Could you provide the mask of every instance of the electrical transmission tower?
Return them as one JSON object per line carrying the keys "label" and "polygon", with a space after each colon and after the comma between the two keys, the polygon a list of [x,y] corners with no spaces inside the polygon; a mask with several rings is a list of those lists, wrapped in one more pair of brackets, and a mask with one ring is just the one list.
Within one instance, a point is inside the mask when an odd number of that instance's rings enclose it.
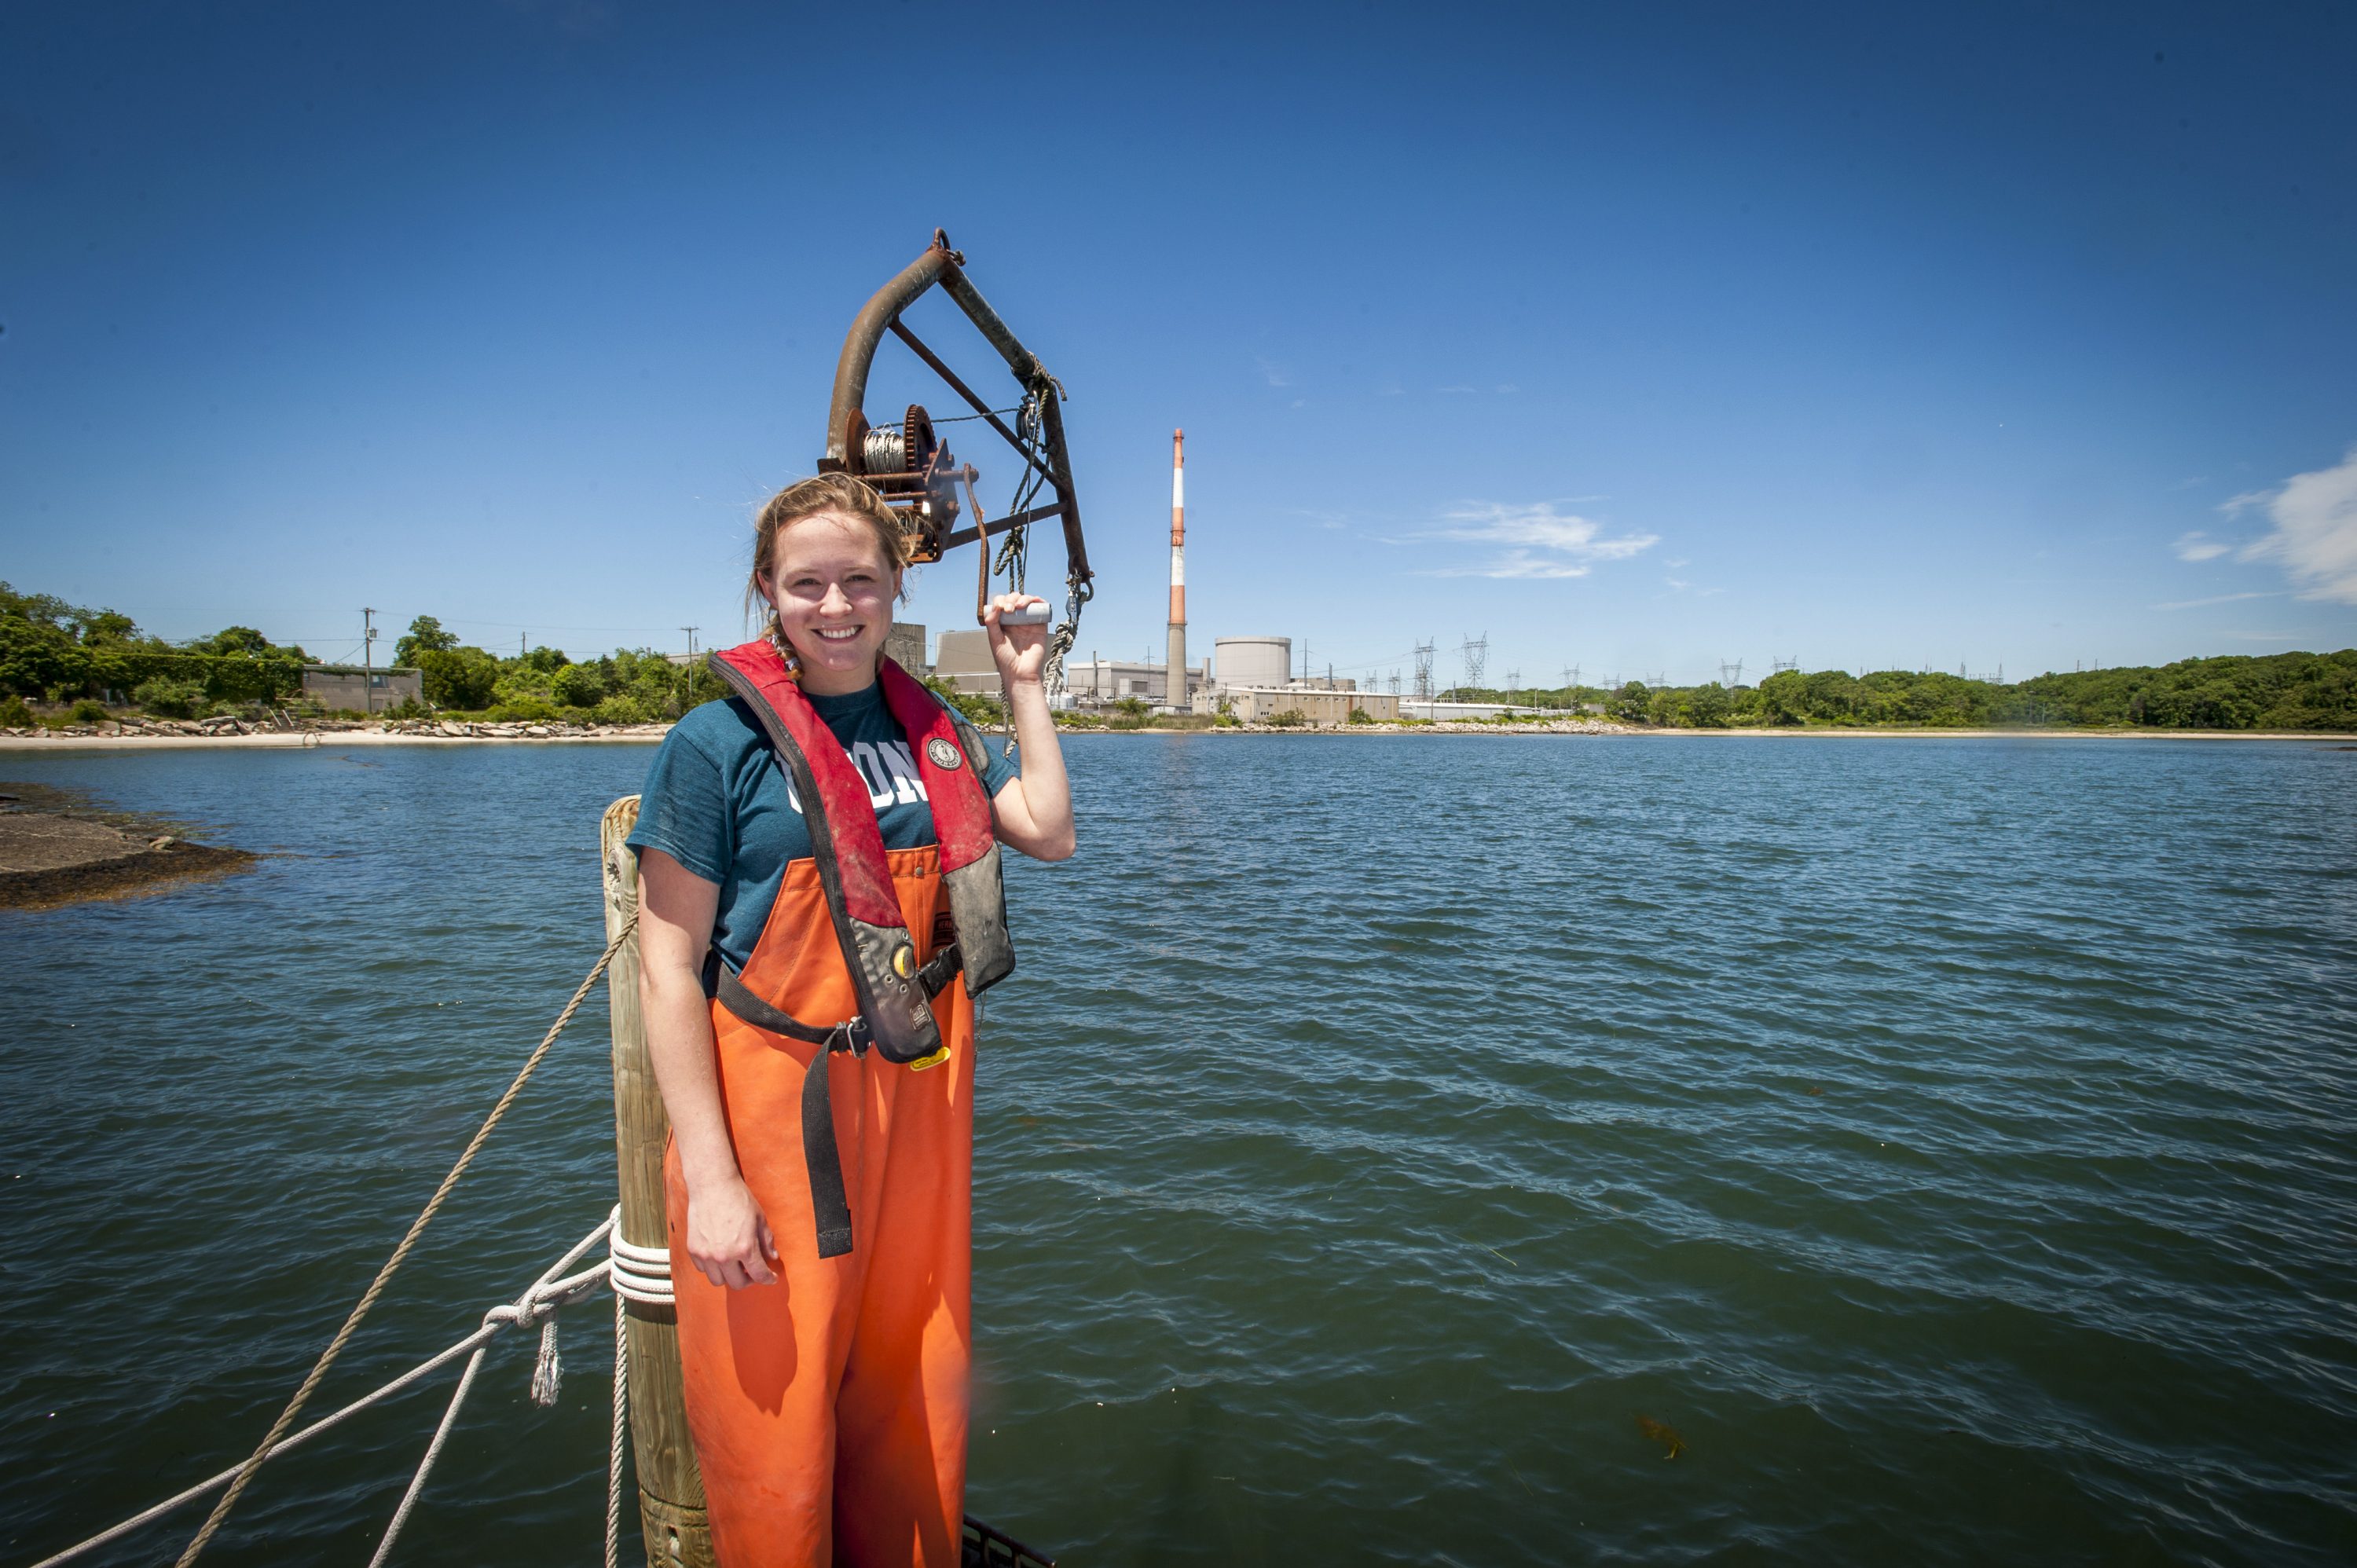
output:
{"label": "electrical transmission tower", "polygon": [[1507,671],[1507,691],[1511,693],[1519,693],[1521,677],[1518,668]]}
{"label": "electrical transmission tower", "polygon": [[1488,641],[1486,631],[1479,640],[1469,637],[1463,640],[1462,649],[1465,673],[1463,685],[1471,690],[1479,690],[1483,688]]}
{"label": "electrical transmission tower", "polygon": [[1798,671],[1798,658],[1792,659],[1771,659],[1771,673],[1779,673]]}
{"label": "electrical transmission tower", "polygon": [[1415,646],[1414,651],[1415,665],[1414,695],[1418,701],[1430,701],[1433,696],[1432,678],[1435,651],[1435,644],[1426,641]]}
{"label": "electrical transmission tower", "polygon": [[1730,689],[1740,684],[1744,660],[1738,660],[1731,663],[1721,661],[1720,668],[1723,685]]}
{"label": "electrical transmission tower", "polygon": [[1402,693],[1402,678],[1400,670],[1394,669],[1389,672],[1388,681],[1389,693],[1396,697]]}

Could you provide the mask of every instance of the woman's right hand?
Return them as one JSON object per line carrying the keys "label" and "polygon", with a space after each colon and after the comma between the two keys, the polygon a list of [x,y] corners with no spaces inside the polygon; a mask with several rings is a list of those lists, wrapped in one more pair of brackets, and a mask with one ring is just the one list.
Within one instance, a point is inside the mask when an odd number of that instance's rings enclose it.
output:
{"label": "woman's right hand", "polygon": [[766,1218],[740,1176],[690,1190],[687,1206],[687,1247],[692,1262],[714,1283],[732,1289],[776,1283],[778,1254]]}

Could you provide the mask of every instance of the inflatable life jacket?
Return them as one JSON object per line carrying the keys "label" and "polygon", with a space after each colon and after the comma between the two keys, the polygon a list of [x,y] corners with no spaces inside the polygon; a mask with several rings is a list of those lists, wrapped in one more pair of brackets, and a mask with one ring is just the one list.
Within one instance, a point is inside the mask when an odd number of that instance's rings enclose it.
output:
{"label": "inflatable life jacket", "polygon": [[1006,923],[1001,857],[982,779],[985,762],[979,736],[890,659],[878,660],[878,680],[886,704],[909,738],[931,808],[942,875],[949,897],[955,940],[921,964],[901,913],[867,785],[835,736],[820,718],[775,645],[760,639],[709,655],[708,668],[752,710],[794,787],[830,919],[859,1008],[850,1019],[807,1021],[794,1018],[748,987],[714,949],[703,966],[705,993],[747,1025],[823,1048],[806,1074],[802,1105],[802,1136],[811,1179],[821,1258],[851,1251],[850,1224],[824,1073],[825,1055],[841,1049],[863,1056],[871,1044],[888,1060],[922,1069],[947,1055],[931,1002],[962,972],[968,995],[978,994],[1013,971],[1014,959]]}

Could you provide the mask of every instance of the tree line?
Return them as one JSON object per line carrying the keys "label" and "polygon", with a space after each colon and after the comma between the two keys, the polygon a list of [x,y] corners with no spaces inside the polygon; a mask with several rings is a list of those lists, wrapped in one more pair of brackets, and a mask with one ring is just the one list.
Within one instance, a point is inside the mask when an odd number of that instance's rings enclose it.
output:
{"label": "tree line", "polygon": [[176,645],[143,632],[127,615],[70,605],[52,595],[22,593],[0,581],[0,695],[21,706],[26,699],[53,702],[96,701],[113,694],[167,716],[188,716],[199,705],[214,703],[235,704],[282,701],[301,690],[303,667],[313,661],[299,646],[276,646],[256,628],[233,626],[208,637]]}
{"label": "tree line", "polygon": [[[2047,673],[2009,685],[1934,671],[1780,671],[1752,686],[1574,686],[1518,692],[1462,688],[1443,694],[1451,700],[1595,711],[1623,723],[1663,727],[1834,726],[1998,727],[2115,726],[2208,730],[2357,730],[2357,650],[2192,659],[2160,666]],[[256,703],[285,703],[300,696],[304,666],[317,662],[297,645],[274,645],[257,628],[236,626],[178,645],[143,632],[127,615],[74,606],[51,595],[22,593],[0,581],[0,702],[98,703],[110,697],[165,717]],[[462,642],[432,616],[418,616],[394,647],[394,664],[419,669],[426,704],[436,710],[525,721],[569,718],[625,725],[671,719],[717,693],[709,676],[649,649],[625,650],[578,661],[547,646],[504,657]],[[984,697],[960,700],[980,722],[996,722],[996,704]]]}
{"label": "tree line", "polygon": [[[256,628],[232,626],[210,636],[176,644],[145,633],[120,612],[76,606],[51,595],[21,592],[0,581],[0,698],[20,725],[32,722],[27,701],[102,708],[108,702],[177,719],[256,704],[294,704],[302,693],[304,668],[320,662],[296,645],[276,645]],[[675,665],[656,650],[620,650],[579,663],[545,646],[504,658],[460,641],[431,616],[420,616],[394,646],[394,664],[418,668],[428,707],[508,719],[594,718],[604,723],[644,723],[676,717],[685,707],[716,693],[710,676]]]}
{"label": "tree line", "polygon": [[612,724],[650,723],[677,718],[688,707],[718,694],[714,678],[698,669],[676,664],[654,649],[623,650],[576,662],[561,650],[543,646],[505,658],[461,642],[432,616],[419,616],[394,646],[396,663],[419,669],[426,704],[437,710],[482,714],[496,719],[537,720],[573,718]]}
{"label": "tree line", "polygon": [[2159,666],[2047,673],[2007,685],[1938,671],[1881,671],[1856,676],[1843,671],[1780,671],[1755,685],[1650,686],[1632,681],[1614,689],[1586,686],[1506,693],[1462,689],[1447,694],[1451,700],[1512,703],[1543,708],[1598,710],[1620,723],[1660,727],[2134,727],[2230,731],[2266,730],[2357,731],[2357,649],[2322,654],[2302,652],[2191,659]]}

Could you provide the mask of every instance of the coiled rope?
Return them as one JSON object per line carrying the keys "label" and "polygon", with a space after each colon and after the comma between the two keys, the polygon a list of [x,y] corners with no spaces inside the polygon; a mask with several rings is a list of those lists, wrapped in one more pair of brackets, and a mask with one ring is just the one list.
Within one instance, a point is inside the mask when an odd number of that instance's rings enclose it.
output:
{"label": "coiled rope", "polygon": [[[635,913],[625,921],[506,1090],[259,1444],[238,1469],[228,1488],[176,1563],[176,1568],[190,1568],[242,1497],[259,1467],[272,1454],[468,1168],[635,928]],[[479,1347],[434,1444],[377,1558],[381,1562],[435,1457],[469,1384],[480,1354]],[[610,1265],[600,1265],[597,1273],[603,1275]]]}

